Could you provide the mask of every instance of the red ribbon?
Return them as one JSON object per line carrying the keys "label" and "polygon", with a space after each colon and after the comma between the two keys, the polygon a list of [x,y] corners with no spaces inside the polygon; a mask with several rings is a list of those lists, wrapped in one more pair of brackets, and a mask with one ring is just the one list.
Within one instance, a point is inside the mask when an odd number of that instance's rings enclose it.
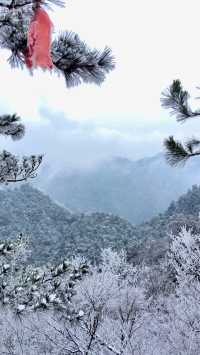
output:
{"label": "red ribbon", "polygon": [[35,12],[33,19],[31,21],[28,32],[28,41],[27,48],[24,52],[25,62],[28,68],[32,69],[31,68],[39,66],[43,68],[53,69],[53,64],[50,51],[51,49],[51,34],[53,25],[48,15],[44,9],[38,7]]}

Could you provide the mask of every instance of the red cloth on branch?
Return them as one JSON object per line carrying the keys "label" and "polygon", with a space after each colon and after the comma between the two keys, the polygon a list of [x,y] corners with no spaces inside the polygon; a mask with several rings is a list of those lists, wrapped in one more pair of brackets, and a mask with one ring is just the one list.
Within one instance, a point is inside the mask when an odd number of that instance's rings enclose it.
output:
{"label": "red cloth on branch", "polygon": [[51,48],[51,34],[53,25],[48,15],[45,10],[40,7],[36,9],[35,14],[30,24],[28,32],[28,46],[24,54],[25,58],[25,62],[28,68],[31,68],[39,66],[43,68],[53,69],[53,64],[50,52]]}

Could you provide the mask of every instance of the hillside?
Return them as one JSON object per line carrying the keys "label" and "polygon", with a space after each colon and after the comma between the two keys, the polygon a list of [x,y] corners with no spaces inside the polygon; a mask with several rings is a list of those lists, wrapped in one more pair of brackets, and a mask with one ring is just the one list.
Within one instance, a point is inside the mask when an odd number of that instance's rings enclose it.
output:
{"label": "hillside", "polygon": [[88,170],[71,170],[64,167],[56,173],[50,166],[48,168],[44,165],[38,177],[34,182],[36,187],[41,188],[55,200],[61,203],[71,210],[76,213],[87,212],[91,213],[96,212],[112,213],[128,220],[133,224],[137,224],[146,221],[167,209],[172,200],[179,198],[185,192],[194,184],[199,183],[200,179],[200,169],[198,161],[194,159],[189,161],[184,167],[174,168],[170,167],[166,162],[162,153],[151,158],[147,158],[137,161],[131,161],[127,159],[118,158],[99,164]]}
{"label": "hillside", "polygon": [[[185,226],[187,229],[191,229],[193,233],[200,234],[200,222],[199,218],[200,208],[200,186],[194,185],[190,189],[176,201],[172,201],[167,210],[163,213],[153,218],[149,221],[142,224],[136,227],[135,235],[137,239],[141,242],[137,250],[137,259],[147,261],[151,263],[156,261],[165,254],[166,250],[168,249],[169,237],[170,233],[176,234],[180,231],[182,226]],[[132,260],[134,255],[134,250],[129,249],[128,254]]]}
{"label": "hillside", "polygon": [[180,229],[181,224],[191,228],[196,232],[200,232],[200,225],[198,215],[200,207],[200,187],[194,186],[184,195],[179,198],[176,202],[172,202],[169,207],[165,212],[138,226],[134,226],[122,218],[109,214],[104,213],[80,214],[74,214],[70,212],[65,208],[55,203],[47,196],[40,191],[28,185],[23,185],[14,189],[0,190],[0,233],[1,239],[8,238],[15,238],[17,234],[22,232],[30,237],[31,243],[32,255],[31,260],[37,263],[43,263],[49,261],[55,261],[65,256],[81,255],[85,256],[93,262],[99,261],[101,249],[110,247],[117,250],[126,249],[129,260],[135,263],[143,261],[151,264],[157,262],[165,253],[168,248],[169,238],[169,232],[177,233]]}
{"label": "hillside", "polygon": [[13,238],[20,233],[30,236],[32,253],[32,260],[38,263],[49,261],[54,261],[58,258],[66,256],[70,256],[79,254],[88,256],[92,261],[98,259],[102,248],[112,247],[117,246],[118,249],[124,248],[128,245],[135,245],[134,228],[130,223],[118,217],[102,213],[94,213],[89,215],[83,214],[76,215],[71,213],[65,208],[53,202],[48,196],[28,185],[23,185],[14,189],[0,190],[0,233],[1,239],[8,238]]}
{"label": "hillside", "polygon": [[190,214],[197,217],[200,215],[200,187],[196,185],[193,185],[192,188],[187,191],[187,193],[182,195],[178,200],[179,201],[172,201],[170,205],[165,214],[168,215],[180,214],[181,213],[185,215],[189,215]]}

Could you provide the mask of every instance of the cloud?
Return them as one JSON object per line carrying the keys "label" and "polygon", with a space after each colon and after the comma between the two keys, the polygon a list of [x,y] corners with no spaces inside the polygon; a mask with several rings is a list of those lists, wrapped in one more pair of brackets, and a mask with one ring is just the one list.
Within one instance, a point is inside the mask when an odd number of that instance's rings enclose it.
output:
{"label": "cloud", "polygon": [[133,121],[128,127],[119,127],[111,122],[105,126],[102,122],[90,121],[75,121],[70,119],[62,112],[52,112],[46,107],[41,107],[39,111],[41,120],[34,122],[29,120],[26,124],[26,135],[21,141],[13,142],[8,138],[1,138],[1,147],[19,155],[40,154],[44,154],[44,165],[50,165],[56,171],[65,167],[85,169],[93,167],[97,163],[103,160],[107,160],[117,156],[127,158],[133,160],[139,159],[145,156],[151,156],[163,150],[163,139],[169,135],[173,134],[181,140],[185,137],[193,135],[196,129],[198,122],[189,122],[182,126],[174,121],[173,119],[161,124],[147,125],[135,125]]}
{"label": "cloud", "polygon": [[[192,121],[182,125],[178,124],[175,120],[169,117],[169,113],[161,108],[160,101],[161,92],[175,78],[180,78],[185,86],[190,91],[199,80],[199,60],[198,55],[194,55],[194,49],[199,40],[199,22],[198,17],[200,5],[196,0],[191,0],[190,3],[171,0],[164,3],[159,0],[145,1],[128,0],[124,3],[113,0],[103,0],[99,1],[91,0],[75,0],[68,2],[65,10],[56,8],[51,15],[56,28],[60,30],[66,29],[76,31],[91,47],[102,48],[106,45],[111,47],[116,57],[116,68],[107,78],[104,84],[100,88],[93,85],[84,85],[67,90],[63,77],[37,70],[32,78],[26,69],[22,70],[11,69],[6,61],[8,51],[1,51],[0,62],[1,91],[0,100],[0,113],[11,113],[15,112],[21,116],[27,128],[27,134],[21,142],[12,142],[8,139],[2,139],[1,147],[11,149],[19,153],[45,153],[45,159],[55,165],[70,164],[76,166],[82,166],[92,164],[96,161],[114,156],[124,156],[134,160],[163,150],[162,140],[169,135],[173,134],[180,139],[191,135],[198,130],[198,121]],[[177,33],[177,29],[181,31],[181,37]]]}

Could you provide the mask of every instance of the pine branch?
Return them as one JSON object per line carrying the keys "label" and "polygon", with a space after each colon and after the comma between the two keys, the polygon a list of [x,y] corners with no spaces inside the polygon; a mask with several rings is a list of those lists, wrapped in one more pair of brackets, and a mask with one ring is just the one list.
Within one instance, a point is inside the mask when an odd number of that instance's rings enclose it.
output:
{"label": "pine branch", "polygon": [[23,67],[24,63],[24,54],[27,49],[27,36],[28,26],[33,15],[33,11],[31,7],[29,7],[22,10],[14,11],[15,12],[9,11],[4,14],[0,14],[0,46],[2,49],[6,49],[10,51],[11,55],[8,60],[9,64],[13,67]]}
{"label": "pine branch", "polygon": [[9,4],[7,1],[2,2],[1,0],[0,5],[0,7],[5,9],[12,10],[13,10],[29,6],[34,7],[39,5],[37,4],[49,6],[49,3],[62,7],[64,7],[65,4],[64,1],[60,0],[25,0],[27,1],[21,0],[11,0]]}
{"label": "pine branch", "polygon": [[[114,59],[109,48],[106,47],[102,52],[95,49],[91,50],[83,41],[81,41],[78,35],[72,32],[65,32],[58,37],[52,44],[52,59],[55,67],[55,71],[62,74],[64,77],[68,88],[81,84],[82,82],[87,83],[93,83],[100,85],[105,79],[107,73],[114,69]],[[12,67],[24,67],[24,59],[27,49],[27,30],[29,21],[24,22],[24,15],[22,15],[21,11],[17,11],[15,17],[11,16],[10,12],[0,20],[0,46],[11,51],[12,54],[8,60]],[[32,16],[29,8],[27,10],[26,20]]]}
{"label": "pine branch", "polygon": [[8,152],[4,150],[0,155],[0,183],[5,183],[18,182],[25,181],[29,178],[34,178],[37,176],[36,173],[37,170],[41,164],[43,156],[35,156],[33,155],[29,157],[23,157],[21,161],[15,156]]}
{"label": "pine branch", "polygon": [[161,102],[163,107],[171,110],[171,115],[176,115],[177,121],[182,122],[190,118],[200,116],[200,110],[192,111],[192,110],[189,105],[188,101],[190,97],[187,91],[183,90],[180,80],[174,80],[172,84],[166,91],[162,92]]}
{"label": "pine branch", "polygon": [[18,140],[22,138],[24,136],[25,132],[25,128],[23,124],[18,122],[20,121],[20,117],[15,114],[11,115],[6,115],[0,116],[0,135],[11,136],[12,139],[14,140]]}
{"label": "pine branch", "polygon": [[184,165],[187,160],[191,157],[195,156],[200,155],[200,151],[199,150],[195,150],[196,147],[200,145],[200,141],[194,138],[193,138],[189,140],[185,143],[185,147],[181,142],[174,140],[173,136],[168,137],[170,138],[165,139],[164,144],[166,151],[165,156],[166,154],[166,159],[171,166],[176,166],[180,164]]}
{"label": "pine branch", "polygon": [[194,148],[198,147],[200,144],[200,140],[199,140],[195,138],[192,138],[188,140],[185,144],[185,145],[187,149],[190,154],[194,154]]}
{"label": "pine branch", "polygon": [[114,69],[114,59],[111,54],[111,50],[107,47],[101,52],[95,49],[93,50],[89,49],[84,42],[79,39],[78,35],[72,32],[66,32],[61,34],[59,38],[53,42],[52,47],[52,52],[53,62],[56,68],[61,71],[65,78],[66,84],[68,88],[80,84],[81,82],[90,83],[94,83],[99,85],[103,82],[105,78],[105,74],[109,72]]}
{"label": "pine branch", "polygon": [[[42,162],[42,155],[37,156],[33,155],[29,157],[24,157],[20,160],[14,155],[4,150],[4,151],[0,153],[0,183],[5,183],[25,181],[29,178],[33,178],[36,177],[36,172]],[[25,128],[23,124],[19,122],[21,118],[15,114],[12,115],[6,115],[0,116],[0,135],[9,136],[14,140],[19,140],[24,136],[25,132]]]}

